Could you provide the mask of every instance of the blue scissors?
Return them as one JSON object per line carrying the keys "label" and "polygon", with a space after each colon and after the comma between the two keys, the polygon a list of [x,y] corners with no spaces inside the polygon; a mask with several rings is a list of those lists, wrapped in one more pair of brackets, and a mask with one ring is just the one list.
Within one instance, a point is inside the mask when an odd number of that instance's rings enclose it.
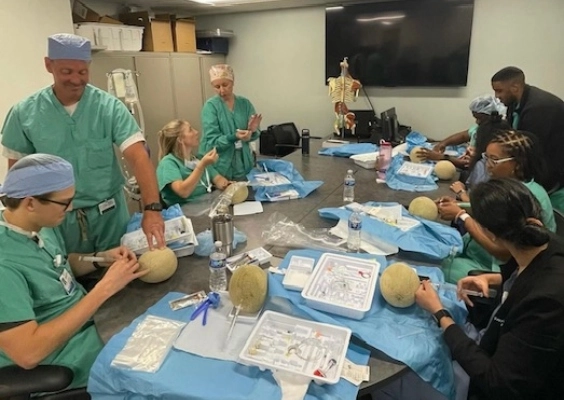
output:
{"label": "blue scissors", "polygon": [[219,306],[220,298],[219,294],[215,292],[210,292],[207,296],[206,300],[205,300],[195,309],[190,318],[190,322],[194,320],[203,312],[203,316],[202,325],[206,326],[207,320],[207,315],[209,307],[216,308]]}

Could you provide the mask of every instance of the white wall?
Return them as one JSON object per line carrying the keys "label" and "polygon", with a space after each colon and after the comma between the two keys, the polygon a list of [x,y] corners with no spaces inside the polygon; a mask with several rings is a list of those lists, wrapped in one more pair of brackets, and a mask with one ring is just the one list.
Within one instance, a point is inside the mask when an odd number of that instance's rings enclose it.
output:
{"label": "white wall", "polygon": [[[464,129],[473,121],[467,106],[476,95],[491,93],[490,77],[501,68],[512,64],[524,70],[528,83],[542,88],[564,98],[564,83],[560,71],[564,63],[564,49],[560,43],[564,34],[564,0],[475,0],[468,82],[467,88],[367,88],[377,113],[395,105],[401,122],[431,137],[441,138]],[[220,28],[234,30],[236,37],[231,42],[227,61],[234,67],[236,76],[236,92],[251,99],[257,110],[263,114],[263,128],[272,123],[293,121],[301,128],[309,128],[313,135],[330,134],[334,117],[324,81],[325,67],[325,9],[316,7],[299,9],[201,17],[197,18],[197,29]],[[365,98],[360,98],[350,108],[357,109],[370,108]]]}
{"label": "white wall", "polygon": [[[45,71],[43,59],[47,51],[47,37],[52,34],[63,32],[72,32],[71,8],[69,0],[1,0],[0,5],[0,38],[0,54],[3,54],[3,60],[0,64],[0,94],[0,121],[4,121],[6,115],[12,105],[20,100],[52,82],[51,75]],[[0,182],[4,179],[7,168],[7,160],[0,156]]]}

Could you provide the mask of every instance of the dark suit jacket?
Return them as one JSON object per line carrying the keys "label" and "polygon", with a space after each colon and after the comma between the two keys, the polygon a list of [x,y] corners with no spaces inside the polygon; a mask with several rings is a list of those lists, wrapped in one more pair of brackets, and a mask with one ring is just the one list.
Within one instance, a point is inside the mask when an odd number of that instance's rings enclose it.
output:
{"label": "dark suit jacket", "polygon": [[546,190],[550,190],[557,184],[564,186],[564,103],[561,99],[550,93],[533,86],[526,85],[518,110],[516,110],[516,104],[510,105],[507,111],[507,118],[509,123],[513,126],[513,112],[516,111],[519,115],[518,124],[517,129],[534,133],[537,136],[545,158],[548,169],[548,175],[546,181],[543,185]]}
{"label": "dark suit jacket", "polygon": [[[471,390],[477,399],[518,400],[564,399],[564,240],[552,235],[548,248],[537,256],[517,277],[506,298],[488,327],[479,345],[465,335],[460,327],[452,324],[444,333],[445,339],[454,356],[471,378]],[[505,281],[517,267],[516,261],[512,260],[501,269]]]}

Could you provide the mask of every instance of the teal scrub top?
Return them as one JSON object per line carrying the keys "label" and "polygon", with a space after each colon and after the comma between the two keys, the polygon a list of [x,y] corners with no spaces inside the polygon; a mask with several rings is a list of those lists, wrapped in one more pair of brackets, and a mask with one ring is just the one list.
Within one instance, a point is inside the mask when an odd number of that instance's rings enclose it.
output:
{"label": "teal scrub top", "polygon": [[[61,315],[79,302],[85,295],[85,290],[74,278],[70,266],[66,260],[66,253],[61,234],[57,228],[42,228],[39,234],[45,246],[41,249],[35,241],[24,235],[4,226],[0,226],[0,324],[34,320],[40,325]],[[56,350],[41,362],[41,364],[53,364],[66,366],[73,370],[74,376],[72,387],[81,387],[86,386],[90,369],[103,345],[92,321],[83,326],[64,346]],[[59,278],[65,269],[72,277],[74,289],[68,294]],[[14,364],[4,352],[0,351],[0,367]],[[56,266],[53,259],[58,255],[62,255],[64,261],[61,266]],[[0,213],[0,220],[4,222],[3,215]]]}
{"label": "teal scrub top", "polygon": [[470,138],[469,143],[470,146],[475,147],[476,145],[476,136],[478,128],[478,125],[476,124],[472,124],[468,129],[468,133]]}
{"label": "teal scrub top", "polygon": [[[499,272],[501,262],[492,255],[467,233],[463,237],[464,247],[461,255],[443,260],[442,264],[442,268],[447,282],[454,283],[466,276],[470,270],[481,270],[493,272]],[[556,224],[550,199],[545,189],[534,181],[523,183],[538,200],[542,209],[542,221],[545,227],[554,233],[556,230]]]}
{"label": "teal scrub top", "polygon": [[186,198],[177,195],[171,187],[171,183],[177,181],[184,180],[189,177],[193,169],[185,165],[184,160],[180,159],[172,154],[168,154],[160,160],[157,169],[157,177],[159,189],[162,198],[168,206],[175,204],[182,205],[189,202],[197,200],[197,198],[207,193],[207,186],[213,184],[213,180],[218,174],[217,170],[212,166],[208,166],[205,170],[208,174],[209,178],[209,182],[207,182],[206,173],[203,173],[192,193]]}
{"label": "teal scrub top", "polygon": [[76,182],[76,195],[72,204],[75,209],[94,206],[111,197],[123,187],[124,180],[114,149],[114,144],[119,147],[125,140],[140,131],[138,124],[122,102],[106,92],[91,85],[87,85],[76,109],[71,116],[55,96],[52,87],[45,88],[13,106],[9,112],[2,129],[2,145],[8,149],[24,154],[45,153],[60,156],[73,164]]}
{"label": "teal scrub top", "polygon": [[200,158],[215,147],[219,155],[219,159],[214,166],[220,174],[229,180],[244,180],[255,164],[249,143],[257,139],[260,135],[260,130],[254,131],[249,142],[241,141],[242,149],[236,149],[236,142],[240,141],[236,137],[236,129],[246,130],[251,115],[255,114],[255,109],[249,100],[240,96],[235,96],[234,108],[231,112],[220,96],[214,96],[205,103],[201,113],[203,133],[199,149]]}
{"label": "teal scrub top", "polygon": [[556,222],[554,217],[554,213],[551,201],[549,196],[545,189],[540,185],[533,180],[529,182],[524,182],[524,185],[527,187],[540,203],[542,210],[542,222],[544,226],[552,232],[556,232]]}

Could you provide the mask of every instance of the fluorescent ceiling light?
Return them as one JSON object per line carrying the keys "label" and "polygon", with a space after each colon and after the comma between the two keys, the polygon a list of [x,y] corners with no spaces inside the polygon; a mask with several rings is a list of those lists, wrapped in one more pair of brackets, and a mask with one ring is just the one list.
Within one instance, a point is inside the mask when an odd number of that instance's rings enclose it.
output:
{"label": "fluorescent ceiling light", "polygon": [[253,4],[264,3],[268,2],[281,1],[282,0],[190,0],[193,2],[214,6],[220,7],[227,6],[247,4]]}
{"label": "fluorescent ceiling light", "polygon": [[326,7],[326,11],[336,11],[344,9],[344,7],[342,6],[329,6],[331,7]]}
{"label": "fluorescent ceiling light", "polygon": [[384,15],[375,17],[357,18],[356,20],[359,22],[363,22],[384,21],[400,19],[401,19],[405,18],[406,14],[391,14],[389,15]]}

